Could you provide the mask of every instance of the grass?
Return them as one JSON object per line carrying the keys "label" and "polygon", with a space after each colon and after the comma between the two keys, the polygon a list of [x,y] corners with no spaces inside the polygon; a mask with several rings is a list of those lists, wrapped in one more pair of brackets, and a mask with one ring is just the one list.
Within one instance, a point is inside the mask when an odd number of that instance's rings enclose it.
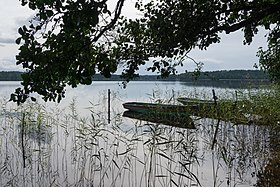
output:
{"label": "grass", "polygon": [[[92,108],[92,115],[88,117],[79,117],[74,101],[70,104],[68,113],[63,109],[54,108],[50,110],[44,105],[36,103],[27,103],[10,111],[18,116],[5,115],[1,117],[1,121],[6,122],[1,127],[2,137],[0,167],[1,165],[0,180],[0,186],[36,186],[40,185],[47,186],[155,186],[165,186],[173,184],[180,185],[186,180],[192,180],[196,181],[195,175],[192,175],[191,170],[186,167],[182,160],[180,164],[177,160],[184,156],[183,151],[188,151],[186,145],[183,150],[181,146],[187,140],[174,140],[173,137],[177,133],[175,128],[164,128],[160,126],[146,125],[134,126],[133,131],[122,126],[124,123],[119,113],[114,113],[110,125],[105,117],[100,115],[102,112],[97,111]],[[186,170],[186,174],[181,173]]]}
{"label": "grass", "polygon": [[[221,121],[217,129],[216,141],[212,151],[211,147],[216,129],[217,119],[203,118],[196,121],[196,129],[182,129],[145,121],[122,118],[122,111],[118,110],[117,104],[120,100],[117,95],[112,94],[112,108],[111,123],[108,124],[106,107],[99,107],[107,104],[106,99],[101,98],[99,104],[89,107],[90,115],[81,118],[74,99],[67,108],[61,109],[57,107],[49,108],[45,105],[37,103],[27,103],[19,107],[8,108],[5,102],[1,101],[1,105],[6,107],[0,118],[1,122],[0,133],[1,137],[0,144],[0,186],[111,186],[127,186],[131,187],[146,186],[214,186],[229,184],[233,186],[241,183],[248,184],[250,180],[268,176],[274,169],[270,166],[277,161],[268,159],[268,155],[278,155],[279,149],[269,149],[274,145],[270,137],[279,137],[278,133],[265,126],[249,125],[234,125],[229,122]],[[272,129],[276,129],[279,118],[277,107],[279,103],[277,90],[273,92],[264,90],[257,93],[255,92],[239,93],[239,98],[245,98],[250,101],[245,111],[261,113],[264,118],[271,117],[268,123],[273,124]],[[165,103],[176,103],[174,99],[179,93],[169,91],[158,91],[150,94],[150,100]],[[257,175],[259,171],[263,171],[262,175]],[[271,172],[265,175],[265,170]],[[259,97],[264,98],[261,103]]]}
{"label": "grass", "polygon": [[[194,111],[196,116],[210,118],[219,119],[223,121],[228,121],[235,124],[253,124],[271,126],[276,126],[280,124],[280,87],[274,87],[259,89],[246,89],[224,92],[223,95],[218,95],[217,105],[210,106],[208,105],[200,107],[198,111]],[[199,99],[204,99],[208,100],[212,97],[204,95],[204,96],[198,98]],[[192,95],[187,93],[183,95],[191,98],[197,98]]]}

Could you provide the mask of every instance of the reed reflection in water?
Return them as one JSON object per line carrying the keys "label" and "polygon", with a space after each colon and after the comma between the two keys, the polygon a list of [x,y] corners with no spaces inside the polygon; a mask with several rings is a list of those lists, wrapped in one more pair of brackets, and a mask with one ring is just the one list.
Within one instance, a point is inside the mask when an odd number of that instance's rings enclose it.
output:
{"label": "reed reflection in water", "polygon": [[45,106],[38,104],[28,104],[8,112],[2,112],[0,119],[1,123],[0,132],[1,136],[0,149],[0,186],[126,186],[130,187],[147,186],[251,186],[257,182],[256,174],[266,164],[269,153],[269,131],[266,127],[253,125],[249,126],[241,125],[234,125],[230,123],[222,123],[219,129],[217,139],[213,150],[211,149],[216,121],[209,119],[195,121],[196,129],[184,129],[141,120],[125,118],[122,117],[122,110],[113,110],[111,124],[107,124],[106,111],[98,111],[91,107],[91,117],[79,117],[74,101],[70,106],[70,111],[56,108],[46,110]]}

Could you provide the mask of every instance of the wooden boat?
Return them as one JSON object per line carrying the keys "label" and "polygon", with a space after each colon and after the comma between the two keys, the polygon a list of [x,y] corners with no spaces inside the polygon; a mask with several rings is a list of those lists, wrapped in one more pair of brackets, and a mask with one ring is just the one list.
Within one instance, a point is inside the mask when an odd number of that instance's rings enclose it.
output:
{"label": "wooden boat", "polygon": [[216,103],[212,100],[204,100],[192,98],[184,97],[181,97],[177,98],[177,101],[185,105],[213,105]]}
{"label": "wooden boat", "polygon": [[124,118],[125,117],[126,117],[134,119],[141,120],[153,123],[166,125],[176,127],[183,128],[194,129],[195,127],[193,121],[188,114],[184,113],[175,113],[171,112],[159,113],[150,112],[142,113],[137,111],[129,110],[128,110],[123,113]]}
{"label": "wooden boat", "polygon": [[229,121],[235,124],[261,124],[261,117],[257,115],[248,114],[248,110],[247,112],[246,107],[250,101],[246,100],[242,100],[236,101],[228,99],[224,99],[220,100],[216,103],[212,100],[203,100],[184,97],[177,98],[177,102],[178,101],[186,106],[191,105],[191,106],[195,105],[198,107],[194,108],[190,108],[190,112],[192,115],[201,117],[208,118],[220,119],[224,121]]}
{"label": "wooden boat", "polygon": [[190,108],[194,108],[197,106],[195,105],[187,106],[183,105],[179,105],[163,104],[150,103],[140,102],[125,102],[127,103],[123,103],[123,107],[126,109],[139,112],[189,112],[190,110]]}

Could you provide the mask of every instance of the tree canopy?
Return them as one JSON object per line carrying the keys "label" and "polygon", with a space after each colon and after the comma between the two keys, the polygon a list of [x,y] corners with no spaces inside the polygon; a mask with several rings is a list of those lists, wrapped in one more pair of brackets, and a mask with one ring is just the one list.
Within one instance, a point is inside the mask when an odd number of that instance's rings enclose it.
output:
{"label": "tree canopy", "polygon": [[[249,44],[252,42],[254,35],[258,33],[258,28],[262,27],[268,30],[268,51],[260,50],[259,54],[261,67],[268,71],[274,80],[280,80],[279,69],[280,60],[279,57],[279,40],[280,31],[279,27],[280,15],[280,0],[274,0],[261,1],[257,0],[230,0],[232,1],[214,0],[209,1],[203,0],[192,0],[188,1],[178,0],[160,0],[156,1],[150,1],[144,5],[141,0],[136,3],[136,7],[143,13],[143,17],[139,19],[127,21],[121,32],[119,39],[119,46],[123,43],[131,43],[130,48],[132,55],[137,51],[143,51],[150,56],[171,57],[179,55],[184,55],[197,46],[201,50],[207,49],[211,44],[220,42],[219,33],[224,32],[229,34],[238,30],[243,30],[244,34],[244,44]],[[159,64],[154,64],[157,65],[149,69],[153,71],[158,70],[164,73],[169,72],[170,68],[166,71],[159,66]],[[166,63],[162,63],[167,68],[170,64]]]}
{"label": "tree canopy", "polygon": [[153,64],[147,71],[157,71],[163,77],[176,72],[176,66],[182,65],[182,61],[193,48],[198,47],[203,50],[212,44],[220,41],[219,33],[224,32],[229,33],[239,30],[244,30],[244,44],[250,44],[260,25],[268,30],[268,50],[259,50],[260,63],[261,67],[270,73],[273,80],[280,80],[279,69],[279,42],[280,0],[268,0],[264,1],[256,0],[213,0],[209,1],[203,0],[151,0],[146,3],[142,0],[136,1],[135,6],[144,15],[137,19],[121,18],[121,12],[125,0],[117,0],[113,11],[108,10],[108,0],[20,0],[23,6],[27,6],[36,12],[35,17],[30,21],[30,25],[20,27],[18,31],[20,36],[16,41],[20,51],[16,57],[18,65],[22,65],[25,72],[22,76],[22,82],[23,88],[18,88],[11,96],[11,100],[18,103],[25,102],[31,93],[36,92],[42,96],[44,100],[60,101],[65,95],[66,84],[75,87],[79,84],[91,84],[93,75],[98,71],[107,78],[116,71],[120,64],[124,67],[122,77],[128,81],[137,76],[137,70],[154,56]]}

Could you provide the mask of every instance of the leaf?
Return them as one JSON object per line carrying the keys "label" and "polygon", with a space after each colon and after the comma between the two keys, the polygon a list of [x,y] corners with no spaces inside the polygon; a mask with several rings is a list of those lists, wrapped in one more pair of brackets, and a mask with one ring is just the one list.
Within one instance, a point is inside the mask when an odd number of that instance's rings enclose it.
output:
{"label": "leaf", "polygon": [[17,42],[15,43],[19,45],[21,41],[21,37],[20,37],[18,38],[17,38],[15,42]]}
{"label": "leaf", "polygon": [[145,145],[149,143],[150,141],[151,143],[151,139],[147,139],[149,140],[145,141],[143,145]]}
{"label": "leaf", "polygon": [[120,168],[116,162],[117,161],[113,160],[112,161],[119,170]]}
{"label": "leaf", "polygon": [[176,174],[189,179],[193,179],[192,178],[182,173],[177,172],[173,172]]}
{"label": "leaf", "polygon": [[33,102],[37,101],[36,100],[36,98],[32,97],[30,97]]}
{"label": "leaf", "polygon": [[159,155],[171,161],[174,161],[166,155],[162,153],[158,153]]}
{"label": "leaf", "polygon": [[174,185],[178,187],[179,186],[172,178],[171,181]]}
{"label": "leaf", "polygon": [[24,35],[24,32],[22,28],[20,27],[18,30],[18,32],[20,35]]}
{"label": "leaf", "polygon": [[128,153],[129,152],[131,151],[129,150],[128,148],[125,152],[121,153],[118,154],[118,156],[124,155]]}
{"label": "leaf", "polygon": [[49,17],[53,16],[53,11],[51,10],[46,10],[46,15]]}

